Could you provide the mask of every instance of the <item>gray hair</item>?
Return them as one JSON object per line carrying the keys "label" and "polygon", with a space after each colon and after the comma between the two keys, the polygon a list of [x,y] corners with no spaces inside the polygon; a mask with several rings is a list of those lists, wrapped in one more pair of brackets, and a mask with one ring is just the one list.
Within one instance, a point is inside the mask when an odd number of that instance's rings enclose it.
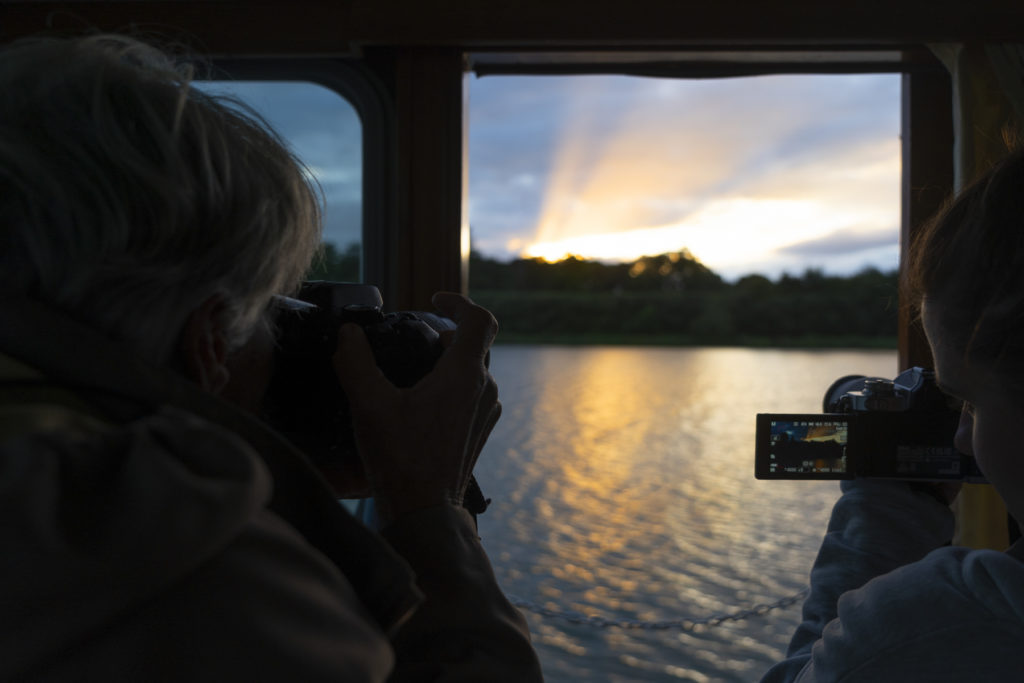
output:
{"label": "gray hair", "polygon": [[319,246],[321,215],[318,193],[303,166],[257,114],[235,99],[207,94],[191,86],[192,67],[180,65],[162,51],[129,37],[101,35],[67,40],[37,38],[19,41],[0,51],[0,273],[0,285],[45,302],[127,344],[152,363],[168,363],[188,314],[211,296],[220,296],[226,306],[222,325],[233,348],[243,343],[264,321],[272,295],[294,292]]}

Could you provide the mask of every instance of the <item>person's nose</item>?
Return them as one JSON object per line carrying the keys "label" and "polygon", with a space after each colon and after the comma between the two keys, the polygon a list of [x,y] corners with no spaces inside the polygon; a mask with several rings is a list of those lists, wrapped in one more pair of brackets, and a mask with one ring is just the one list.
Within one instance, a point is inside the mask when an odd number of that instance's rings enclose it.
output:
{"label": "person's nose", "polygon": [[973,457],[973,416],[969,409],[969,407],[965,405],[961,410],[960,418],[954,438],[954,447],[960,452]]}

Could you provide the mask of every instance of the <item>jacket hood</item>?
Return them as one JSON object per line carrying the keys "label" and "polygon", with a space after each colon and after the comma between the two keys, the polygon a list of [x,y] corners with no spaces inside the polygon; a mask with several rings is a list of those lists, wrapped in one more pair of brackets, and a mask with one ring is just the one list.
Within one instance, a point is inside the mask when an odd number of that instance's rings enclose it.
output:
{"label": "jacket hood", "polygon": [[[184,578],[230,543],[271,497],[271,477],[258,457],[239,437],[174,408],[165,408],[148,418],[111,429],[91,432],[37,431],[6,439],[0,449],[0,543],[5,549],[0,569],[0,612],[0,660],[8,671],[20,671],[52,653],[65,651]],[[40,405],[41,420],[54,420]]]}
{"label": "jacket hood", "polygon": [[35,302],[0,292],[0,399],[0,539],[5,551],[0,567],[1,634],[0,661],[6,665],[40,654],[34,646],[58,648],[95,629],[185,576],[233,540],[247,521],[265,508],[279,515],[341,571],[381,630],[393,634],[422,599],[411,569],[385,542],[342,509],[329,487],[301,453],[255,418],[205,392],[173,372],[143,364],[110,340]]}

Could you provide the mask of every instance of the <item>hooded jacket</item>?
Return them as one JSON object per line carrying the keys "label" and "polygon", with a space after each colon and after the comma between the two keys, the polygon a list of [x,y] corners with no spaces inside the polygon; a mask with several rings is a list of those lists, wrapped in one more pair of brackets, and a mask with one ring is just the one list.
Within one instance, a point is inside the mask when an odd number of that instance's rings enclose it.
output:
{"label": "hooded jacket", "polygon": [[811,573],[811,590],[803,608],[803,620],[792,639],[786,659],[769,671],[761,683],[844,681],[876,683],[918,681],[1021,681],[1020,653],[1024,644],[1024,563],[1004,552],[948,546],[953,533],[953,517],[948,507],[900,482],[861,480],[843,483],[844,493],[834,507],[828,530]]}
{"label": "hooded jacket", "polygon": [[452,506],[432,508],[376,534],[348,515],[301,453],[260,422],[168,371],[148,366],[93,331],[22,297],[0,296],[0,548],[0,680],[276,681],[541,680],[525,623],[499,590],[468,513]]}

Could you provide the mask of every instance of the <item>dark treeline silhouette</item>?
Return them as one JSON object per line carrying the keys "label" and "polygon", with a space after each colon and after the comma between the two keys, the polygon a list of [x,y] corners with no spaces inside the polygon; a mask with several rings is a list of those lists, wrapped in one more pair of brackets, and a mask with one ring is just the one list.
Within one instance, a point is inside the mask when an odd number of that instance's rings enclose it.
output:
{"label": "dark treeline silhouette", "polygon": [[[838,277],[811,269],[798,276],[786,274],[774,281],[756,273],[729,284],[685,250],[643,258],[630,263],[609,264],[572,257],[552,264],[539,259],[496,260],[474,252],[470,260],[470,294],[474,300],[493,311],[501,327],[499,342],[611,343],[829,347],[894,347],[897,327],[897,273],[868,268],[852,276]],[[357,243],[341,249],[328,243],[309,278],[358,282],[360,249]]]}
{"label": "dark treeline silhouette", "polygon": [[897,325],[897,274],[869,268],[849,277],[830,276],[812,269],[799,276],[785,275],[774,281],[755,273],[729,284],[685,250],[612,265],[572,257],[552,264],[539,259],[518,259],[507,263],[473,253],[470,263],[470,294],[477,302],[493,311],[501,326],[500,341],[533,341],[619,343],[712,344],[721,345],[894,347]]}
{"label": "dark treeline silhouette", "polygon": [[471,287],[475,290],[487,291],[496,290],[605,292],[704,291],[719,290],[726,286],[721,277],[711,271],[684,249],[680,252],[644,257],[631,263],[609,264],[572,257],[555,263],[549,263],[540,259],[517,259],[510,262],[504,262],[488,258],[475,252],[471,255],[470,266]]}
{"label": "dark treeline silhouette", "polygon": [[351,243],[342,249],[331,243],[325,241],[322,245],[321,254],[315,259],[311,269],[307,276],[308,280],[324,280],[342,282],[359,282],[361,274],[361,245],[356,242]]}

